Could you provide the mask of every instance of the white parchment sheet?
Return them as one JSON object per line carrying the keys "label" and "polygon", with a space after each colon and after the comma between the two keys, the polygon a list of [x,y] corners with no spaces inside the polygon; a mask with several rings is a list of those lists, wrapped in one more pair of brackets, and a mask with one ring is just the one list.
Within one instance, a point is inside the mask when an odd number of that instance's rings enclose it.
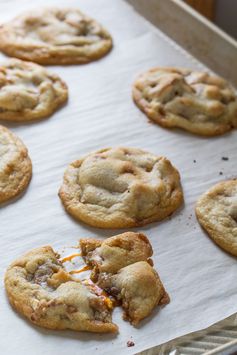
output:
{"label": "white parchment sheet", "polygon": [[[33,164],[33,178],[27,191],[22,198],[0,209],[0,243],[1,259],[0,354],[17,355],[130,354],[152,347],[189,332],[196,331],[224,318],[237,311],[237,263],[235,259],[218,248],[199,227],[194,214],[194,205],[199,195],[214,184],[223,179],[236,176],[236,164],[237,132],[214,138],[203,138],[180,131],[166,130],[149,122],[134,104],[131,98],[131,85],[138,73],[157,65],[172,65],[199,68],[203,66],[149,25],[128,5],[121,0],[42,0],[35,2],[28,0],[0,0],[0,23],[25,10],[34,7],[54,5],[76,6],[97,19],[107,27],[114,39],[114,48],[110,54],[100,61],[81,66],[48,67],[68,83],[70,100],[67,105],[48,119],[28,125],[7,124],[27,145]],[[106,146],[124,146],[138,147],[168,157],[181,173],[186,204],[169,220],[149,225],[139,230],[147,234],[154,249],[154,263],[171,298],[171,303],[162,309],[156,311],[136,329],[121,319],[121,310],[115,309],[112,319],[119,325],[120,333],[116,336],[45,330],[32,325],[12,310],[7,301],[3,285],[4,271],[13,260],[32,248],[49,244],[58,249],[65,245],[76,245],[79,237],[104,237],[116,234],[122,231],[98,230],[72,220],[65,212],[57,195],[65,168],[72,161],[92,151]],[[135,343],[135,347],[127,348],[126,342],[132,338]],[[222,161],[221,156],[228,156],[230,161]]]}

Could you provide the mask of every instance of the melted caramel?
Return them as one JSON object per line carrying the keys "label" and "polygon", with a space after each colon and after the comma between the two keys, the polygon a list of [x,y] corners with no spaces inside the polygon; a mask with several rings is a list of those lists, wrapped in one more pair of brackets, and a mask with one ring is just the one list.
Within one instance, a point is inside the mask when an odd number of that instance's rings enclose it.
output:
{"label": "melted caramel", "polygon": [[113,309],[114,307],[114,302],[108,297],[104,297],[103,295],[104,301],[105,303],[108,308],[109,309]]}
{"label": "melted caramel", "polygon": [[83,280],[83,283],[89,287],[96,295],[102,298],[108,309],[113,309],[115,304],[114,300],[109,297],[107,293],[95,284],[89,279],[85,279],[87,280]]}
{"label": "melted caramel", "polygon": [[65,257],[62,259],[61,260],[62,263],[69,261],[70,261],[74,258],[78,256],[82,256],[81,253],[76,253],[71,255],[70,255],[66,257]]}
{"label": "melted caramel", "polygon": [[74,270],[70,271],[69,274],[76,274],[89,270],[93,269],[89,266],[85,266],[80,269],[76,270]]}

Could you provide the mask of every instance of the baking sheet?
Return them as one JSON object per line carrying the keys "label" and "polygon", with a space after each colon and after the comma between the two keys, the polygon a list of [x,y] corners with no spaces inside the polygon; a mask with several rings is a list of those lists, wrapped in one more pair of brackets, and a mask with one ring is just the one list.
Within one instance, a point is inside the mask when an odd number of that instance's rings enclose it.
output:
{"label": "baking sheet", "polygon": [[[139,229],[148,235],[154,250],[154,263],[171,297],[171,303],[162,309],[157,310],[136,329],[121,319],[121,310],[115,309],[112,320],[119,325],[120,332],[117,336],[80,333],[68,331],[50,331],[33,326],[12,310],[7,301],[2,281],[1,294],[0,353],[25,355],[80,354],[120,354],[135,353],[162,343],[179,336],[207,327],[237,311],[237,285],[236,281],[237,267],[236,259],[219,249],[203,232],[196,221],[194,214],[194,204],[200,194],[220,180],[236,176],[236,131],[217,138],[202,138],[180,131],[169,131],[149,122],[131,101],[131,85],[138,73],[156,65],[171,65],[203,68],[200,64],[134,12],[132,8],[121,0],[41,0],[40,5],[56,5],[77,6],[104,24],[114,37],[114,48],[108,56],[97,62],[85,66],[49,67],[51,71],[58,73],[68,84],[70,98],[68,104],[50,118],[40,122],[24,125],[6,123],[26,144],[33,162],[33,179],[24,197],[0,209],[1,281],[5,269],[14,259],[34,247],[50,244],[56,249],[77,244],[79,237],[104,237],[116,234],[122,231],[99,230],[76,222],[65,213],[57,194],[65,168],[72,161],[92,151],[109,146],[129,146],[138,147],[169,158],[180,171],[186,204],[169,220],[149,225]],[[34,6],[31,0],[0,0],[0,23],[23,11]],[[127,349],[127,340],[134,340],[135,346]],[[229,156],[229,161],[222,161],[221,156]]]}

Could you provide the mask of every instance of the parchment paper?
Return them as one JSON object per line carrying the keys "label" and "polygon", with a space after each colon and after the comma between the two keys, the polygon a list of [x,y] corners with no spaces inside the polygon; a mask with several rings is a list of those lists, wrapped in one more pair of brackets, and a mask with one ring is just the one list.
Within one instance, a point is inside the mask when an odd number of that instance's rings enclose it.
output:
{"label": "parchment paper", "polygon": [[[171,297],[171,303],[162,309],[156,311],[137,328],[122,320],[120,309],[114,310],[113,319],[119,326],[121,332],[116,336],[79,333],[68,331],[48,331],[32,325],[12,310],[7,301],[2,280],[1,291],[0,354],[17,355],[122,354],[133,353],[152,347],[189,332],[196,331],[224,318],[237,311],[237,261],[217,247],[200,228],[194,216],[194,204],[200,194],[220,180],[236,175],[236,132],[215,138],[201,138],[178,130],[170,131],[150,123],[131,100],[131,85],[137,74],[155,65],[171,65],[202,68],[201,64],[148,24],[121,0],[42,0],[38,3],[27,0],[0,0],[0,23],[27,9],[47,5],[79,6],[85,12],[96,18],[108,28],[114,39],[114,48],[108,56],[97,62],[85,66],[48,67],[60,75],[68,84],[70,98],[68,104],[49,119],[28,125],[7,124],[26,144],[33,162],[33,178],[27,192],[19,200],[0,208],[1,281],[6,267],[17,257],[35,247],[50,244],[56,249],[66,245],[76,245],[79,237],[104,237],[114,235],[121,231],[98,230],[76,222],[66,214],[57,195],[65,168],[70,162],[92,151],[109,146],[134,146],[168,157],[180,171],[185,197],[185,206],[168,220],[138,229],[148,235],[154,250],[154,263]],[[135,343],[135,347],[127,348],[126,342],[132,339]],[[228,156],[230,161],[222,161],[221,156]]]}

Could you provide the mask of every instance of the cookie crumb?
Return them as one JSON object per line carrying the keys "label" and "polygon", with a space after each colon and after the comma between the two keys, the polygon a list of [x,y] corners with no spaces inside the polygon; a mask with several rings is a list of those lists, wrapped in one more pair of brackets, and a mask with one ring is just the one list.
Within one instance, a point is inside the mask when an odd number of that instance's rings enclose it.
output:
{"label": "cookie crumb", "polygon": [[220,170],[219,175],[223,175],[223,172],[221,171]]}
{"label": "cookie crumb", "polygon": [[224,157],[223,155],[222,160],[224,161],[228,161],[230,159],[228,157]]}
{"label": "cookie crumb", "polygon": [[131,347],[135,345],[136,344],[132,341],[130,340],[128,341],[127,342],[127,347]]}

